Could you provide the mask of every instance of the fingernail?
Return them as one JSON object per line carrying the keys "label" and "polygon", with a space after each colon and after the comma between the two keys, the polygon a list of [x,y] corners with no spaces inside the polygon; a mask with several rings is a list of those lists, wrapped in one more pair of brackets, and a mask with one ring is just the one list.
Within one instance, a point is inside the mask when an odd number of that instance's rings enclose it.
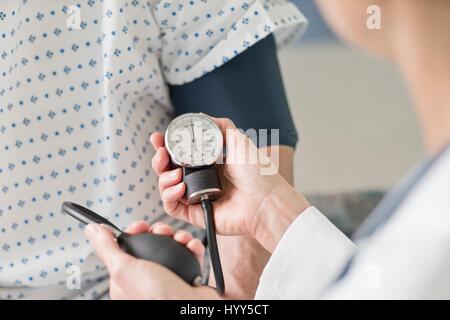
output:
{"label": "fingernail", "polygon": [[176,231],[174,235],[174,238],[179,239],[181,237],[186,236],[184,235],[189,235],[189,232],[188,232],[184,230],[180,229]]}
{"label": "fingernail", "polygon": [[154,224],[150,225],[149,229],[148,227],[148,232],[152,232],[156,229],[155,228],[159,227],[157,226],[161,224],[161,222],[160,221],[156,221]]}
{"label": "fingernail", "polygon": [[176,185],[174,189],[174,193],[180,191],[183,186],[182,183],[180,183]]}
{"label": "fingernail", "polygon": [[159,225],[163,224],[161,223],[163,222],[158,221],[156,222],[149,227],[152,229],[152,230]]}
{"label": "fingernail", "polygon": [[85,229],[85,232],[88,237],[88,238],[92,238],[96,236],[98,231],[99,231],[98,226],[97,224],[91,224],[93,223],[89,224],[88,224]]}
{"label": "fingernail", "polygon": [[170,179],[175,179],[178,175],[180,169],[178,168],[170,172]]}
{"label": "fingernail", "polygon": [[173,236],[176,236],[184,233],[187,231],[181,230],[183,229],[179,229],[175,231],[175,235]]}

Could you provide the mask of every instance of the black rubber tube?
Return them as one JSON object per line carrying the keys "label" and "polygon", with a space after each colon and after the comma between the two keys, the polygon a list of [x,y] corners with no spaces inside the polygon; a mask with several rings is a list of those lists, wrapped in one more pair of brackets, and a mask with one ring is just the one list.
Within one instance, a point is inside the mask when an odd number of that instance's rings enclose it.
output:
{"label": "black rubber tube", "polygon": [[206,234],[210,256],[210,258],[213,269],[216,285],[217,292],[221,295],[223,295],[225,291],[225,287],[218,246],[216,236],[214,218],[213,211],[213,207],[210,199],[201,200],[201,206],[204,214]]}

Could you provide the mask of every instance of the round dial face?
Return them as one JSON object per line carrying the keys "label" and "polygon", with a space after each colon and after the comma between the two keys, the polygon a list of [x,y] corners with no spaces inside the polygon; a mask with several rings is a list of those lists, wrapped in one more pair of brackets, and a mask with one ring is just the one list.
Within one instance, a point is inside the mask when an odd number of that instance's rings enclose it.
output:
{"label": "round dial face", "polygon": [[223,137],[220,129],[212,119],[205,115],[196,113],[188,113],[177,117],[169,124],[165,136],[165,143],[173,162],[182,166],[195,167],[209,165],[213,164],[219,157],[222,151],[223,145]]}

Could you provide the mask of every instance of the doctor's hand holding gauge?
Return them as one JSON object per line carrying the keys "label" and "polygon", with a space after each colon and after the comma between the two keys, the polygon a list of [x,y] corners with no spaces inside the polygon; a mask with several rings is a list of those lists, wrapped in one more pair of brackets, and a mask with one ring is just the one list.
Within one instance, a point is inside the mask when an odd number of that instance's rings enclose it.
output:
{"label": "doctor's hand holding gauge", "polygon": [[[156,151],[152,161],[152,167],[159,176],[159,187],[166,212],[173,216],[187,221],[196,225],[204,227],[204,216],[202,206],[197,204],[203,196],[203,191],[208,196],[211,192],[212,198],[219,197],[213,202],[215,226],[219,234],[226,235],[247,235],[254,236],[257,231],[256,226],[260,220],[261,206],[268,195],[277,190],[293,189],[275,170],[271,170],[276,174],[268,175],[263,174],[268,166],[273,166],[265,153],[260,151],[249,138],[237,129],[231,120],[223,118],[214,118],[201,114],[187,114],[179,117],[172,121],[167,130],[165,137],[160,133],[154,133],[150,139]],[[310,206],[302,196],[297,194],[291,199],[298,199],[301,204],[300,209]],[[220,177],[221,186],[216,186],[215,175],[208,172],[213,168],[217,169]],[[224,142],[226,146],[224,159],[219,159]],[[196,181],[204,182],[204,191],[195,185]],[[265,244],[265,248],[270,252],[270,244]],[[288,192],[285,196],[291,196],[296,192]],[[183,168],[172,168],[174,163]],[[217,165],[213,164],[218,160],[223,160]],[[200,177],[202,173],[206,178]]]}

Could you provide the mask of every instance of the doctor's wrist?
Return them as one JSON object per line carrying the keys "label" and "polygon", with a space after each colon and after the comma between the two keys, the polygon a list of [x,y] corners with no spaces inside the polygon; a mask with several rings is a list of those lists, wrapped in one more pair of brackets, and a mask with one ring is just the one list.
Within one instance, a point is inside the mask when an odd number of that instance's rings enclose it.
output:
{"label": "doctor's wrist", "polygon": [[272,253],[288,228],[299,215],[311,206],[304,196],[296,191],[292,186],[284,180],[275,186],[266,196],[261,203],[256,214],[257,218],[251,232],[253,238],[259,242],[268,252]]}

